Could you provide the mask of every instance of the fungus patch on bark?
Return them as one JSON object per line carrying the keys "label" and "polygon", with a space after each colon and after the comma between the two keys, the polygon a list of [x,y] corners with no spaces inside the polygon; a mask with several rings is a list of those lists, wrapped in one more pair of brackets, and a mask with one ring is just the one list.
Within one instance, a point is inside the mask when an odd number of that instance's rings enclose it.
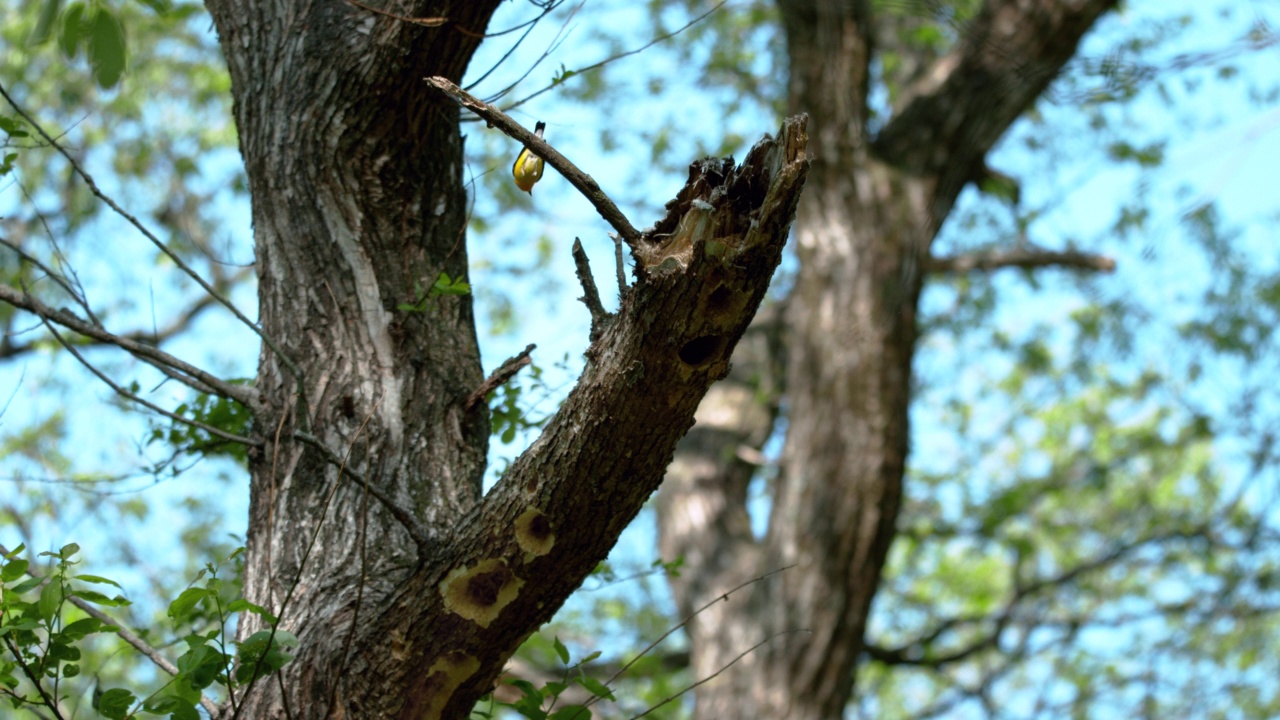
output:
{"label": "fungus patch on bark", "polygon": [[555,539],[554,529],[548,517],[537,508],[529,507],[515,520],[515,535],[518,546],[525,552],[525,563],[548,553],[554,545]]}
{"label": "fungus patch on bark", "polygon": [[447,654],[434,662],[430,667],[418,691],[425,704],[414,709],[414,716],[426,719],[439,718],[455,690],[478,670],[480,666],[479,659],[457,651]]}
{"label": "fungus patch on bark", "polygon": [[496,618],[504,607],[516,598],[525,581],[515,575],[504,560],[492,558],[480,562],[473,568],[458,568],[450,572],[438,585],[448,610],[485,628]]}

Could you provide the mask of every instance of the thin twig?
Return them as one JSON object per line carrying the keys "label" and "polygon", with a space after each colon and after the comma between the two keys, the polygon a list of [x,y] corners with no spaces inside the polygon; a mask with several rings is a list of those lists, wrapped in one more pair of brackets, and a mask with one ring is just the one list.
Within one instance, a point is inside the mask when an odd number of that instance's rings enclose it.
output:
{"label": "thin twig", "polygon": [[[347,449],[346,455],[340,458],[337,467],[338,476],[329,492],[324,499],[318,521],[298,566],[298,571],[288,590],[276,616],[276,622],[272,624],[265,646],[268,650],[273,646],[275,634],[283,622],[287,608],[297,587],[301,584],[303,574],[310,555],[316,544],[330,505],[342,482],[344,474],[350,474],[346,467],[348,461],[357,441],[364,431],[377,409],[376,404],[359,427]],[[258,680],[268,652],[264,651],[258,657],[253,669],[250,682],[241,695],[242,703],[235,709],[231,720],[237,720],[245,705],[245,700]],[[333,453],[328,447],[311,436],[310,440],[325,453]],[[296,439],[303,440],[298,435],[306,435],[300,431],[293,434]]]}
{"label": "thin twig", "polygon": [[53,322],[81,335],[101,343],[116,346],[159,369],[169,368],[180,373],[171,377],[202,392],[209,392],[239,402],[247,407],[255,407],[258,401],[257,390],[249,386],[231,384],[213,375],[151,345],[113,334],[100,326],[85,321],[66,311],[50,307],[26,292],[4,285],[0,285],[0,300],[13,306],[29,311],[46,322]]}
{"label": "thin twig", "polygon": [[589,262],[579,238],[575,237],[572,249],[572,255],[575,262],[576,272],[584,291],[584,295],[581,299],[589,311],[591,318],[591,324],[589,339],[593,342],[599,338],[611,321],[612,315],[605,310],[603,306],[589,266]]}
{"label": "thin twig", "polygon": [[1029,269],[1048,267],[1057,267],[1104,272],[1113,272],[1116,266],[1115,260],[1107,256],[1077,251],[1053,251],[1034,248],[1013,248],[1001,250],[988,250],[949,256],[928,258],[924,264],[924,272],[936,274],[956,274],[974,271],[984,271],[1010,267]]}
{"label": "thin twig", "polygon": [[554,168],[580,192],[597,210],[600,214],[622,237],[628,244],[634,246],[639,242],[640,234],[594,180],[543,140],[535,135],[497,108],[474,97],[444,77],[428,77],[426,82],[462,105],[506,134],[520,142]]}
{"label": "thin twig", "polygon": [[345,0],[351,4],[367,11],[403,22],[417,25],[425,27],[439,27],[449,21],[444,17],[426,18],[415,18],[392,13],[366,5],[356,0]]}
{"label": "thin twig", "polygon": [[90,307],[86,298],[59,273],[54,271],[37,258],[27,253],[21,247],[0,236],[0,244],[8,248],[20,257],[19,258],[34,265],[61,287],[81,306],[94,324],[101,326],[100,322]]}
{"label": "thin twig", "polygon": [[[726,4],[728,0],[722,0],[707,11],[691,20],[683,26],[671,32],[656,37],[642,46],[612,56],[588,66],[578,69],[565,74],[569,77],[598,69],[610,63],[641,52],[652,46],[676,36],[699,22],[718,10]],[[562,78],[505,108],[507,112],[520,106],[564,83],[565,75]]]}
{"label": "thin twig", "polygon": [[67,350],[87,369],[121,396],[127,399],[173,420],[204,431],[215,436],[250,447],[260,447],[264,444],[260,441],[230,433],[202,422],[183,417],[146,400],[118,385],[84,358],[75,347],[62,337],[47,318],[41,316],[42,322],[58,342]]}
{"label": "thin twig", "polygon": [[610,233],[609,235],[615,246],[615,256],[617,279],[620,301],[625,299],[627,294],[628,288],[625,276],[625,266],[622,239],[615,233]]}
{"label": "thin twig", "polygon": [[779,632],[767,637],[741,653],[715,672],[707,677],[699,680],[673,695],[666,698],[638,715],[634,716],[630,720],[637,720],[648,715],[660,707],[675,700],[699,686],[719,676],[729,668],[744,657],[765,644],[782,635],[799,632],[813,632],[808,629],[793,629]]}
{"label": "thin twig", "polygon": [[[428,535],[411,513],[400,507],[392,498],[379,488],[367,486],[370,494],[374,496],[404,528],[420,550],[425,550],[429,543]],[[351,482],[367,484],[362,474],[345,468],[345,458],[341,457],[316,437],[301,431],[295,431],[292,437],[321,451],[327,461],[340,468],[340,477],[345,477]]]}
{"label": "thin twig", "polygon": [[[718,595],[696,610],[677,625],[669,629],[645,648],[634,658],[625,664],[608,679],[604,684],[606,688],[655,647],[672,634],[685,626],[700,614],[718,602],[728,600],[729,596],[743,588],[761,581],[797,566],[793,563],[756,577],[742,583],[729,590]],[[600,699],[597,695],[582,706],[585,710]]]}
{"label": "thin twig", "polygon": [[[202,289],[230,310],[236,318],[258,335],[261,339],[290,371],[298,385],[299,402],[305,404],[305,387],[302,371],[258,325],[247,318],[238,308],[222,295],[133,215],[125,210],[99,188],[91,175],[78,163],[74,157],[10,96],[4,86],[0,83],[0,96],[48,143],[64,157],[78,176],[85,182],[91,193],[134,227],[188,276],[192,278]],[[307,424],[306,413],[301,413],[300,422]]]}
{"label": "thin twig", "polygon": [[522,368],[532,363],[530,353],[536,348],[536,344],[529,344],[523,351],[503,362],[468,398],[464,406],[464,410],[469,411],[479,402],[487,397],[489,393],[509,381]]}
{"label": "thin twig", "polygon": [[49,696],[38,678],[31,670],[20,652],[15,646],[7,631],[4,637],[4,641],[6,645],[25,675],[33,685],[45,704],[54,714],[54,716],[60,720],[65,720],[57,706]]}

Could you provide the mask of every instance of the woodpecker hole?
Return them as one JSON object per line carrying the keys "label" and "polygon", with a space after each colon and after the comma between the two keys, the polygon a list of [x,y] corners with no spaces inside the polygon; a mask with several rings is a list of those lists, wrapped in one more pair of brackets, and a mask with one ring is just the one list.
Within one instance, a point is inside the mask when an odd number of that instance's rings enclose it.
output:
{"label": "woodpecker hole", "polygon": [[699,366],[718,356],[722,351],[726,343],[726,337],[719,335],[709,335],[696,338],[688,342],[680,348],[678,355],[683,362],[692,366]]}

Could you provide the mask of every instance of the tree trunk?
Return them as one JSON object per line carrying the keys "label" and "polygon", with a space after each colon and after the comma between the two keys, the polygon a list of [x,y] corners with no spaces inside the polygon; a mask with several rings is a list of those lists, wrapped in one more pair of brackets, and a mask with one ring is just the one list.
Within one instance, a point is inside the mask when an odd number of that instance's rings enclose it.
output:
{"label": "tree trunk", "polygon": [[[664,556],[685,554],[686,569],[671,587],[683,612],[744,581],[782,567],[795,566],[719,604],[690,624],[693,671],[698,678],[710,676],[757,642],[767,641],[719,678],[696,689],[698,718],[756,717],[805,719],[841,717],[853,694],[856,667],[863,650],[867,619],[894,533],[908,448],[911,364],[916,340],[916,310],[930,245],[965,183],[980,173],[988,150],[1070,59],[1082,35],[1114,2],[1107,0],[988,0],[953,53],[923,63],[914,84],[901,90],[897,111],[873,138],[867,101],[876,49],[895,40],[877,32],[869,1],[780,0],[790,62],[789,96],[792,109],[811,113],[814,158],[810,181],[797,216],[796,237],[800,270],[787,305],[786,388],[788,428],[778,474],[771,487],[772,504],[767,535],[757,543],[746,528],[745,477],[732,458],[735,446],[767,438],[749,399],[739,399],[735,417],[710,404],[725,402],[724,390],[715,389],[699,414],[726,418],[714,435],[691,436],[681,448],[658,507]],[[760,369],[752,354],[741,364]]]}
{"label": "tree trunk", "polygon": [[[480,497],[489,433],[486,403],[469,400],[483,382],[470,295],[431,298],[423,311],[406,311],[442,271],[457,279],[467,276],[462,142],[457,104],[425,83],[424,76],[460,78],[497,2],[395,5],[397,15],[441,21],[427,28],[336,1],[306,5],[236,0],[209,0],[233,82],[236,118],[252,196],[263,347],[257,381],[256,433],[268,446],[251,458],[251,500],[244,596],[281,617],[280,627],[300,637],[298,655],[278,676],[236,696],[240,718],[464,718],[521,642],[547,620],[602,558],[660,481],[675,446],[709,384],[719,378],[776,269],[807,169],[803,120],[787,121],[778,139],[760,141],[742,165],[710,160],[693,165],[688,185],[651,232],[632,244],[638,277],[617,315],[600,323],[583,377],[541,436],[485,498]],[[241,639],[263,626],[252,617],[238,628]]]}

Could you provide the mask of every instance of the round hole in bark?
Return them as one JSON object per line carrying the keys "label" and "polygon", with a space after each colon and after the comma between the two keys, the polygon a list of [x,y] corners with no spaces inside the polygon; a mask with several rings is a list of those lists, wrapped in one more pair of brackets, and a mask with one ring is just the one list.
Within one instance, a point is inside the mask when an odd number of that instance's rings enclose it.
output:
{"label": "round hole in bark", "polygon": [[720,335],[709,335],[696,338],[686,343],[678,352],[680,359],[687,364],[694,366],[699,366],[718,356],[723,349],[726,341],[725,337]]}
{"label": "round hole in bark", "polygon": [[726,286],[720,284],[709,296],[707,300],[707,309],[709,313],[716,314],[723,312],[729,307],[733,294]]}
{"label": "round hole in bark", "polygon": [[468,580],[467,593],[470,599],[478,605],[485,606],[491,605],[497,602],[499,593],[511,574],[506,567],[492,571],[478,574]]}

